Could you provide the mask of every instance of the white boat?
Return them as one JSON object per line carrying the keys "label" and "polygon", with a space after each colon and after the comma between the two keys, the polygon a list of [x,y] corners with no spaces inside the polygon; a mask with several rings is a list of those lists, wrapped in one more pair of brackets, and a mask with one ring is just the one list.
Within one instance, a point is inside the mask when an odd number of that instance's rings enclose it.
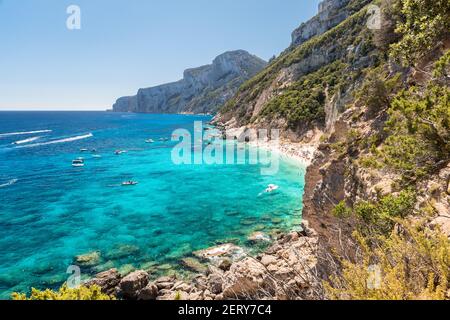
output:
{"label": "white boat", "polygon": [[72,161],[72,166],[75,167],[84,167],[84,160],[81,158],[79,158]]}
{"label": "white boat", "polygon": [[156,142],[152,139],[148,139],[144,141],[147,143],[152,143]]}
{"label": "white boat", "polygon": [[79,152],[86,152],[89,150],[85,148],[83,148],[79,150],[81,151]]}
{"label": "white boat", "polygon": [[116,150],[115,153],[116,155],[120,155],[124,153],[126,153],[126,151],[122,150]]}
{"label": "white boat", "polygon": [[266,193],[270,193],[279,189],[279,186],[272,184],[270,184],[265,191]]}
{"label": "white boat", "polygon": [[133,186],[138,184],[138,182],[132,181],[125,181],[127,182],[123,182],[122,185],[123,186]]}

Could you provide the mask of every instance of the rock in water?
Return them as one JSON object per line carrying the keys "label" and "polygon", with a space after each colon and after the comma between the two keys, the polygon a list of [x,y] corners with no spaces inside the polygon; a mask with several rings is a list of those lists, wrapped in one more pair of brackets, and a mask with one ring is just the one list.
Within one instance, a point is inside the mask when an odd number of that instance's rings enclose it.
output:
{"label": "rock in water", "polygon": [[194,258],[189,257],[187,258],[183,258],[181,261],[184,266],[189,269],[198,273],[204,273],[207,271],[207,267],[204,265],[198,260]]}
{"label": "rock in water", "polygon": [[189,69],[184,72],[184,78],[180,81],[146,89],[140,89],[136,96],[119,98],[112,108],[117,112],[162,113],[209,113],[216,112],[218,108],[231,98],[237,91],[241,84],[251,78],[263,69],[267,64],[265,61],[243,50],[238,50],[224,53],[216,58],[212,64],[193,69]]}
{"label": "rock in water", "polygon": [[100,252],[96,251],[93,252],[76,256],[75,259],[76,264],[83,267],[92,267],[98,265],[100,262]]}

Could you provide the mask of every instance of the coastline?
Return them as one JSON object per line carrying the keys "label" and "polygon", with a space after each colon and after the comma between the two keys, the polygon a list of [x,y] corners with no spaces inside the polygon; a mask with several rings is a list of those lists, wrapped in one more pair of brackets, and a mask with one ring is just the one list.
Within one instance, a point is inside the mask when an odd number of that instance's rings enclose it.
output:
{"label": "coastline", "polygon": [[288,161],[300,166],[306,169],[311,165],[314,158],[315,153],[318,149],[319,144],[313,143],[309,144],[305,143],[295,143],[290,141],[284,140],[279,143],[265,142],[249,142],[248,144],[249,146],[259,148],[279,155],[284,161]]}

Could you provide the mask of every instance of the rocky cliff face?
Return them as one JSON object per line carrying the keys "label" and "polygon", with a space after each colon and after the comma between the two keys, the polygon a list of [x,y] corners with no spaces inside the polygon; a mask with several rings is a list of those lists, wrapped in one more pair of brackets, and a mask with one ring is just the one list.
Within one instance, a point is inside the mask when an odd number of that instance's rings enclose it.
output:
{"label": "rocky cliff face", "polygon": [[247,80],[254,76],[266,66],[266,62],[261,59],[242,50],[238,50],[224,53],[216,58],[211,65],[185,70],[183,79],[176,82],[139,90],[136,96],[119,98],[112,108],[117,112],[162,113],[213,113],[229,99],[234,95],[241,84]]}
{"label": "rocky cliff face", "polygon": [[216,124],[221,124],[228,128],[235,127],[249,126],[281,129],[283,137],[300,138],[310,130],[318,127],[322,130],[329,129],[337,116],[336,109],[342,109],[354,88],[359,82],[362,70],[375,64],[378,58],[378,53],[372,41],[373,34],[366,26],[368,16],[365,7],[370,1],[362,0],[327,0],[320,5],[320,14],[304,24],[294,32],[293,46],[289,48],[279,57],[270,63],[268,67],[240,88],[236,96],[228,102],[215,120]]}
{"label": "rocky cliff face", "polygon": [[349,16],[350,10],[345,8],[351,0],[325,0],[319,4],[319,13],[309,21],[303,24],[292,33],[292,46],[298,46],[315,36],[322,34],[343,21]]}

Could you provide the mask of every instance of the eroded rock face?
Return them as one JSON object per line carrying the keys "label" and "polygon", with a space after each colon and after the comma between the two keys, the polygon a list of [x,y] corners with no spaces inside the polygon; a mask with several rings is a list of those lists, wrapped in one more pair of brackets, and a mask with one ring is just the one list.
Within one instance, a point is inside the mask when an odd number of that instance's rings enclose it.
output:
{"label": "eroded rock face", "polygon": [[315,17],[304,23],[292,33],[292,46],[298,46],[315,36],[322,34],[334,27],[346,19],[351,14],[351,10],[346,8],[350,0],[324,0],[319,5],[319,13]]}
{"label": "eroded rock face", "polygon": [[255,75],[265,67],[267,63],[261,59],[243,50],[238,50],[224,53],[216,58],[211,65],[185,70],[183,79],[179,81],[155,87],[139,90],[136,96],[127,97],[123,97],[117,100],[113,107],[115,112],[162,113],[210,113],[214,112],[235,94],[240,85]]}

